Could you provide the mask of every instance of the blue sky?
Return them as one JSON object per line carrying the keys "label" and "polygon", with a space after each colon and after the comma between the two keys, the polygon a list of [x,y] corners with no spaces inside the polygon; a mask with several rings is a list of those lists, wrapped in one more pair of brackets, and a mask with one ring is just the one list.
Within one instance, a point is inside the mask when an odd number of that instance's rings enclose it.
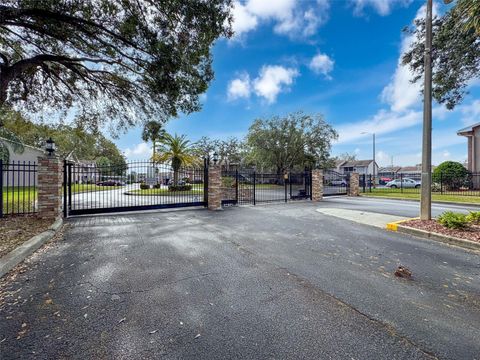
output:
{"label": "blue sky", "polygon": [[[412,165],[420,163],[421,144],[422,100],[418,87],[409,83],[410,75],[408,69],[399,65],[399,58],[411,39],[403,34],[401,30],[424,12],[424,1],[408,0],[248,0],[235,3],[233,26],[236,34],[232,40],[220,39],[213,48],[215,78],[207,92],[202,98],[203,108],[200,112],[173,119],[167,124],[167,131],[187,135],[193,142],[204,135],[216,138],[243,137],[254,118],[285,114],[300,110],[310,113],[322,113],[328,122],[336,128],[340,135],[339,141],[334,144],[332,154],[355,153],[359,159],[372,158],[371,135],[362,133],[377,133],[377,160],[380,165],[394,165]],[[480,83],[473,78],[469,96],[452,112],[434,103],[433,136],[433,164],[447,160],[466,161],[466,139],[455,135],[458,129],[480,120]],[[149,144],[142,143],[140,136],[141,128],[135,128],[114,140],[129,159],[147,159],[151,152]],[[447,7],[436,2],[434,12],[442,13]]]}

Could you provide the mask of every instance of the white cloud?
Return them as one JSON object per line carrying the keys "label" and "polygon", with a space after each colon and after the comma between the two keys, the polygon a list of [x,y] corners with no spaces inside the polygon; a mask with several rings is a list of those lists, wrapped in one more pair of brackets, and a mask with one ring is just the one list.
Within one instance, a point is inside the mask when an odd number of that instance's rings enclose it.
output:
{"label": "white cloud", "polygon": [[383,134],[406,128],[419,124],[422,120],[422,113],[418,111],[411,111],[401,114],[391,111],[381,110],[370,119],[354,123],[340,125],[337,129],[339,136],[338,143],[346,143],[369,135],[361,133],[363,132]]}
{"label": "white cloud", "polygon": [[262,66],[258,77],[254,80],[253,85],[256,95],[265,98],[269,104],[275,102],[277,97],[280,92],[288,90],[288,86],[292,84],[295,77],[299,75],[299,72],[293,68],[286,68],[282,66],[273,65]]}
{"label": "white cloud", "polygon": [[333,70],[334,66],[334,62],[329,56],[325,54],[320,53],[315,56],[312,59],[309,64],[310,69],[315,72],[315,73],[324,75],[326,78],[330,78],[330,72]]}
{"label": "white cloud", "polygon": [[256,29],[260,22],[266,23],[270,22],[274,22],[274,31],[279,34],[287,35],[291,37],[306,36],[310,36],[314,34],[321,25],[328,21],[329,5],[329,0],[318,0],[315,2],[303,2],[299,0],[277,0],[273,1],[257,0],[249,0],[245,2],[235,1],[233,12],[233,29],[235,33],[235,39],[239,39],[246,33]]}
{"label": "white cloud", "polygon": [[132,148],[128,148],[124,150],[124,153],[127,158],[132,157],[139,158],[143,156],[150,156],[151,154],[151,147],[148,143],[143,142],[136,145]]}
{"label": "white cloud", "polygon": [[444,158],[449,158],[451,155],[449,151],[445,150],[442,154]]}
{"label": "white cloud", "polygon": [[363,15],[365,8],[372,7],[379,15],[384,16],[389,15],[394,7],[399,6],[408,7],[414,0],[350,0],[354,8],[354,15]]}
{"label": "white cloud", "polygon": [[240,76],[240,77],[233,80],[229,83],[228,87],[228,91],[227,95],[229,100],[234,100],[240,98],[249,98],[251,91],[251,83],[249,75],[245,73]]}
{"label": "white cloud", "polygon": [[243,5],[238,1],[234,1],[234,7],[232,13],[234,20],[232,26],[236,37],[241,37],[243,34],[255,29],[258,24],[258,19],[255,15],[248,11],[247,7]]}
{"label": "white cloud", "polygon": [[462,114],[462,122],[467,126],[471,125],[475,123],[480,122],[480,100],[474,100],[473,102],[468,105],[464,105],[460,106],[460,110]]}

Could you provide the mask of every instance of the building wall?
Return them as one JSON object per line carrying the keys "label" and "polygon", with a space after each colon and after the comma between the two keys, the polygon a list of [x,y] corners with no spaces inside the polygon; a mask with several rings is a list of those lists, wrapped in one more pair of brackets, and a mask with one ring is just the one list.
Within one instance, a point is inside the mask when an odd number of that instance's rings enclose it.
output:
{"label": "building wall", "polygon": [[38,178],[36,174],[33,170],[37,168],[33,165],[38,163],[38,156],[44,156],[44,152],[42,150],[25,146],[23,153],[17,153],[13,151],[12,145],[5,141],[6,146],[9,149],[10,157],[9,163],[14,165],[8,165],[4,164],[3,181],[3,187],[22,186],[33,186],[37,184]]}
{"label": "building wall", "polygon": [[472,162],[472,171],[475,172],[480,172],[480,127],[478,127],[474,129],[473,134],[473,141],[472,157],[473,155]]}

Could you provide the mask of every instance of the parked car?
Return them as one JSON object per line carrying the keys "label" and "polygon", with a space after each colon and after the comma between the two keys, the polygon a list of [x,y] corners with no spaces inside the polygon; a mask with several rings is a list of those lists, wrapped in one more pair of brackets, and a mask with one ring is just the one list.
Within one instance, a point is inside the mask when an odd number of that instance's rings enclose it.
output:
{"label": "parked car", "polygon": [[95,185],[100,186],[123,186],[124,184],[124,183],[118,180],[107,180],[99,182]]}
{"label": "parked car", "polygon": [[419,188],[421,187],[421,183],[420,181],[416,181],[412,179],[408,178],[404,178],[402,179],[396,179],[389,182],[385,185],[386,187],[393,188]]}
{"label": "parked car", "polygon": [[328,182],[328,185],[331,186],[335,186],[346,187],[347,185],[347,180],[343,179],[339,180],[332,180]]}

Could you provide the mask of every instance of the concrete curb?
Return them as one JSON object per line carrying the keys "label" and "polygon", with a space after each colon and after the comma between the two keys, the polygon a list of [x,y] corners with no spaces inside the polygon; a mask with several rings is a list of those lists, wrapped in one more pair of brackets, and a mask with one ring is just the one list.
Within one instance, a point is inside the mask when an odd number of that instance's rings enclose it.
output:
{"label": "concrete curb", "polygon": [[[466,206],[471,207],[479,208],[480,210],[480,204],[476,203],[463,203],[459,202],[439,201],[432,201],[433,204],[446,205]],[[362,197],[372,199],[378,198],[379,199],[385,199],[399,201],[420,202],[420,200],[415,199],[393,198],[385,196],[374,196],[362,195],[361,193],[360,197]]]}
{"label": "concrete curb", "polygon": [[48,241],[53,238],[56,234],[61,228],[63,224],[63,218],[58,218],[47,230],[29,239],[6,255],[0,258],[0,278],[6,274],[12,269],[24,260],[24,259],[32,254],[39,248]]}
{"label": "concrete curb", "polygon": [[452,245],[472,250],[480,251],[480,243],[458,238],[436,233],[430,232],[425,230],[417,229],[400,224],[413,219],[406,219],[394,223],[390,223],[386,225],[387,230],[403,233],[415,236],[419,238],[428,239],[433,240]]}

